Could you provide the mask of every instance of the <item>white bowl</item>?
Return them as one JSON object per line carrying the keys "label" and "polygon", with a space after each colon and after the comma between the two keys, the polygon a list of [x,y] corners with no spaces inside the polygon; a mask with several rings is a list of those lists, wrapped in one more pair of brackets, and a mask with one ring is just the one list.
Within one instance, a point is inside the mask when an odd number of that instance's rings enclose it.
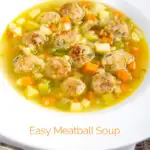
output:
{"label": "white bowl", "polygon": [[[133,95],[121,103],[115,106],[102,111],[99,111],[91,113],[73,114],[57,112],[39,107],[26,100],[21,96],[12,88],[4,77],[2,71],[0,74],[0,135],[1,135],[13,141],[26,145],[42,149],[43,148],[66,149],[64,150],[75,149],[107,149],[116,148],[132,144],[147,138],[150,136],[150,92],[150,77],[150,70],[149,70],[143,83],[136,91]],[[121,132],[118,136],[110,135],[99,135],[95,134],[87,135],[64,135],[66,134],[54,135],[52,132],[49,136],[35,135],[31,136],[29,131],[30,126],[33,126],[37,128],[45,128],[62,127],[67,128],[76,127],[85,128],[91,126],[93,126],[94,129],[99,126],[103,128],[111,129],[114,128],[119,128]],[[34,4],[41,2],[41,0],[26,0],[22,1],[18,0],[5,0],[0,2],[0,34],[2,34],[7,24],[21,12]],[[104,2],[117,8],[124,12],[133,19],[136,23],[144,32],[148,42],[150,45],[150,22],[143,15],[140,11],[131,5],[127,3],[120,0],[104,0]]]}

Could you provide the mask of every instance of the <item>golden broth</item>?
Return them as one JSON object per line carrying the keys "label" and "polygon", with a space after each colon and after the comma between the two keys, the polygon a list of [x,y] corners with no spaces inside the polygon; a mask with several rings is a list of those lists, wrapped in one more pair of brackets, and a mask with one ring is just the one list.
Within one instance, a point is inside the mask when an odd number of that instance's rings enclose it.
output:
{"label": "golden broth", "polygon": [[[140,85],[143,81],[148,67],[148,46],[146,41],[144,37],[140,42],[136,43],[137,42],[130,43],[130,47],[128,47],[128,51],[130,52],[133,48],[134,47],[138,47],[139,51],[138,55],[136,58],[136,70],[132,73],[133,77],[133,80],[127,83],[128,89],[128,91],[115,96],[113,101],[110,101],[110,103],[106,105],[101,98],[102,97],[96,95],[94,100],[91,100],[91,107],[81,110],[84,111],[93,111],[102,109],[108,107],[112,106],[122,101],[131,95]],[[20,42],[21,38],[19,36],[18,40],[15,39],[13,40],[8,29],[9,28],[7,28],[2,37],[1,42],[1,51],[4,51],[4,56],[0,56],[4,61],[4,66],[3,66],[6,77],[9,81],[12,86],[22,95],[24,95],[24,87],[18,88],[18,85],[16,85],[16,80],[22,76],[15,73],[14,72],[13,67],[13,63],[12,63],[14,58],[17,54],[21,50],[17,47]],[[54,2],[48,2],[35,6],[32,8],[24,12],[16,18],[13,22],[14,22],[20,18],[24,18],[28,19],[28,14],[31,10],[38,9],[40,8],[41,12],[52,11],[58,11],[60,6],[63,4],[59,0],[59,4]],[[41,96],[37,96],[36,98],[29,99],[35,103],[39,104],[39,102],[41,98]],[[107,6],[108,10],[115,11],[115,10]],[[84,94],[83,96],[80,97],[84,97]],[[56,90],[55,93],[57,93]],[[66,110],[69,111],[71,110]]]}

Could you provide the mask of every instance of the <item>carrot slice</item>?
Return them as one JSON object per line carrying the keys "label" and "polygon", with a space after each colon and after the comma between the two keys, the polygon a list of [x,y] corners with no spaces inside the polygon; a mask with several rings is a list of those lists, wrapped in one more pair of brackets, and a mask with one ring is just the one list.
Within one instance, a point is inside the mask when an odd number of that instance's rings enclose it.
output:
{"label": "carrot slice", "polygon": [[42,106],[43,105],[45,107],[55,106],[57,101],[57,99],[53,97],[49,96],[45,97],[43,97],[40,102]]}
{"label": "carrot slice", "polygon": [[116,76],[125,83],[129,81],[131,78],[127,70],[121,69],[123,70],[121,70],[115,74],[117,75]]}
{"label": "carrot slice", "polygon": [[98,70],[99,66],[96,64],[90,63],[88,63],[84,65],[84,69],[83,67],[84,72],[91,73],[93,74],[94,73]]}
{"label": "carrot slice", "polygon": [[128,88],[126,84],[121,84],[121,86],[120,87],[122,92],[127,92],[128,90]]}
{"label": "carrot slice", "polygon": [[21,82],[22,85],[25,86],[33,85],[34,84],[33,79],[29,76],[24,76],[26,77],[22,77]]}
{"label": "carrot slice", "polygon": [[93,91],[89,91],[87,92],[85,97],[89,100],[93,100],[94,99],[94,95]]}
{"label": "carrot slice", "polygon": [[122,12],[121,14],[121,12],[117,10],[117,11],[114,12],[116,16],[117,15],[119,17],[120,17],[124,16]]}
{"label": "carrot slice", "polygon": [[69,17],[65,16],[63,17],[62,17],[61,21],[64,23],[70,23],[71,21]]}
{"label": "carrot slice", "polygon": [[90,14],[87,16],[87,20],[93,20],[93,21],[97,20],[97,18],[94,14]]}
{"label": "carrot slice", "polygon": [[109,43],[109,45],[112,41],[112,39],[108,37],[102,37],[102,42],[107,43]]}
{"label": "carrot slice", "polygon": [[135,61],[131,62],[129,65],[128,63],[128,68],[132,71],[134,71],[136,68],[136,62]]}
{"label": "carrot slice", "polygon": [[54,24],[52,24],[48,27],[53,31],[57,30],[56,29],[56,25]]}
{"label": "carrot slice", "polygon": [[44,58],[46,59],[50,57],[52,55],[47,51],[46,51],[42,54],[44,54]]}
{"label": "carrot slice", "polygon": [[135,56],[136,58],[139,54],[139,48],[134,48],[131,52],[131,54]]}
{"label": "carrot slice", "polygon": [[80,2],[81,5],[86,8],[90,8],[91,7],[91,3],[86,1],[82,1],[84,2]]}

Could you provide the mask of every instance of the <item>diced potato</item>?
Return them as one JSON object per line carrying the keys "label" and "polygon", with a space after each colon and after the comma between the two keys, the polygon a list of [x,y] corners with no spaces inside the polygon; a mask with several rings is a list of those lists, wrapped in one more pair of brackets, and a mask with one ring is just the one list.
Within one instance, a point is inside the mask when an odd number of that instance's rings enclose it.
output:
{"label": "diced potato", "polygon": [[18,27],[12,31],[15,33],[15,36],[22,36],[22,28],[21,27]]}
{"label": "diced potato", "polygon": [[106,6],[100,3],[96,3],[96,4],[93,10],[91,11],[96,14],[98,13],[98,14],[106,9]]}
{"label": "diced potato", "polygon": [[65,23],[64,26],[64,30],[66,31],[71,30],[71,23]]}
{"label": "diced potato", "polygon": [[19,45],[20,50],[22,50],[24,54],[29,55],[31,55],[31,48],[23,46],[24,45]]}
{"label": "diced potato", "polygon": [[140,41],[140,37],[136,32],[132,32],[132,40],[138,42]]}
{"label": "diced potato", "polygon": [[40,28],[40,25],[37,23],[33,21],[28,20],[28,22],[27,20],[24,26],[26,29],[30,31],[35,30]]}
{"label": "diced potato", "polygon": [[71,111],[73,112],[77,112],[82,111],[83,108],[80,102],[73,102],[71,105]]}
{"label": "diced potato", "polygon": [[105,26],[105,23],[106,25],[110,18],[110,13],[107,11],[102,11],[100,12],[98,18],[99,16],[99,22],[101,27]]}
{"label": "diced potato", "polygon": [[41,25],[40,29],[41,33],[47,35],[51,35],[52,31],[47,27],[46,27],[43,25]]}
{"label": "diced potato", "polygon": [[23,25],[25,23],[25,19],[23,18],[19,18],[21,19],[16,20],[16,23],[20,25]]}
{"label": "diced potato", "polygon": [[20,77],[16,82],[17,87],[18,86],[22,86],[22,81]]}
{"label": "diced potato", "polygon": [[83,107],[88,108],[90,106],[91,102],[89,100],[85,99],[83,99],[81,103]]}
{"label": "diced potato", "polygon": [[105,53],[110,52],[111,48],[110,49],[110,44],[106,43],[101,43],[97,42],[96,44],[95,42],[96,52],[101,54],[102,52],[102,54]]}
{"label": "diced potato", "polygon": [[14,35],[13,34],[14,37],[18,36],[22,36],[22,28],[20,27],[16,27],[18,26],[14,23],[10,23],[12,24],[9,24],[9,28],[10,30]]}
{"label": "diced potato", "polygon": [[12,30],[16,28],[18,26],[14,23],[10,23],[9,25],[9,29]]}
{"label": "diced potato", "polygon": [[33,19],[39,15],[41,11],[39,10],[41,9],[34,9],[36,10],[31,10],[33,11],[29,12],[29,16]]}
{"label": "diced potato", "polygon": [[120,86],[118,84],[115,88],[114,92],[116,93],[114,94],[120,94],[122,92]]}
{"label": "diced potato", "polygon": [[100,14],[100,19],[104,20],[108,20],[110,17],[110,13],[107,11],[101,11]]}
{"label": "diced potato", "polygon": [[48,84],[40,83],[38,86],[39,91],[40,95],[44,96],[49,94],[50,90],[50,89]]}
{"label": "diced potato", "polygon": [[27,86],[25,90],[25,95],[28,99],[36,97],[39,95],[39,91],[36,89],[30,86]]}

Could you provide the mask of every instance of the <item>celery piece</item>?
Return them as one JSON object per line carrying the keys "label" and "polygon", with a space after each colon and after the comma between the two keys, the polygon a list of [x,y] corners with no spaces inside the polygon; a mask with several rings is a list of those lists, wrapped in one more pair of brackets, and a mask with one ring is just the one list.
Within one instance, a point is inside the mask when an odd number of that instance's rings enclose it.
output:
{"label": "celery piece", "polygon": [[96,34],[91,31],[87,32],[84,34],[84,36],[85,38],[91,41],[97,41],[98,37]]}
{"label": "celery piece", "polygon": [[25,28],[30,31],[33,30],[41,28],[40,27],[40,25],[34,21],[29,20],[27,21],[26,22],[24,25]]}
{"label": "celery piece", "polygon": [[41,83],[38,85],[39,93],[41,96],[45,96],[49,94],[50,90],[49,85],[45,83]]}
{"label": "celery piece", "polygon": [[74,25],[73,30],[75,33],[80,33],[80,29],[79,26],[75,26]]}
{"label": "celery piece", "polygon": [[103,95],[102,98],[103,99],[105,104],[107,105],[111,105],[115,100],[114,95],[111,93],[110,93]]}
{"label": "celery piece", "polygon": [[36,89],[30,86],[27,86],[25,89],[25,95],[28,99],[36,97],[39,95],[39,91]]}
{"label": "celery piece", "polygon": [[124,48],[124,44],[123,41],[117,41],[119,42],[115,42],[115,44],[114,44],[117,49]]}
{"label": "celery piece", "polygon": [[57,56],[63,56],[67,54],[65,51],[61,51],[63,52],[55,52],[54,55]]}
{"label": "celery piece", "polygon": [[62,100],[61,100],[57,102],[56,107],[57,108],[61,110],[67,111],[68,109],[69,111],[70,105],[70,104],[65,102]]}
{"label": "celery piece", "polygon": [[33,19],[39,15],[41,11],[40,9],[35,9],[29,12],[29,16]]}

